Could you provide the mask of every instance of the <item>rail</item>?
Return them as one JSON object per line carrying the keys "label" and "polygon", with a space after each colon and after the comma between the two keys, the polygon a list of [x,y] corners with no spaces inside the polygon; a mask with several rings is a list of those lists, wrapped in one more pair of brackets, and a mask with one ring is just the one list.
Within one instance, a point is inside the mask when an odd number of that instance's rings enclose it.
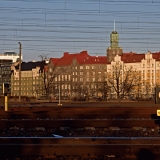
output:
{"label": "rail", "polygon": [[149,138],[121,137],[117,138],[111,137],[113,138],[101,137],[102,138],[94,137],[86,137],[80,138],[82,137],[68,138],[28,138],[30,137],[25,138],[19,137],[13,138],[9,138],[1,137],[0,140],[0,147],[1,153],[0,157],[9,156],[15,157],[24,156],[34,156],[32,155],[41,156],[49,156],[78,155],[84,157],[88,156],[89,157],[97,157],[101,155],[108,157],[112,155],[113,157],[124,158],[124,157],[129,159],[129,157],[135,158],[142,154],[146,156],[145,154],[149,154],[154,156],[155,157],[160,157],[160,138],[156,137],[156,138],[151,137]]}

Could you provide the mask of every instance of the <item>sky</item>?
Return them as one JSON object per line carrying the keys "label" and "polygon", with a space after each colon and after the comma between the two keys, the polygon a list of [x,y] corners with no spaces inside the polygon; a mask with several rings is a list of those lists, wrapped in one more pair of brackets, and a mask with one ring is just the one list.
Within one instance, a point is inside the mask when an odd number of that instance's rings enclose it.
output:
{"label": "sky", "polygon": [[7,51],[14,51],[19,54],[19,41],[22,45],[23,61],[30,61],[34,60],[37,61],[41,60],[41,55],[45,55],[49,58],[57,58],[62,57],[64,52],[74,53],[78,53],[84,50],[87,50],[89,55],[93,55],[106,56],[106,50],[110,45],[110,34],[114,29],[114,19],[115,21],[115,29],[119,35],[119,46],[123,48],[123,52],[128,52],[147,53],[148,51],[155,52],[160,52],[160,11],[159,13],[160,4],[160,0],[0,0],[0,53],[3,53]]}

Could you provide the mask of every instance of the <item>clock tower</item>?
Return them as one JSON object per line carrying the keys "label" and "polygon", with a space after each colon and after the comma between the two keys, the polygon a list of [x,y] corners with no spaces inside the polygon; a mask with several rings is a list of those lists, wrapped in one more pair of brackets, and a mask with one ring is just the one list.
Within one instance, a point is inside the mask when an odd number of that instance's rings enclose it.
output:
{"label": "clock tower", "polygon": [[108,47],[106,52],[107,56],[107,58],[108,62],[109,62],[113,61],[115,56],[118,55],[120,55],[120,57],[123,53],[123,51],[121,47],[119,47],[119,36],[117,32],[116,30],[115,32],[115,21],[114,23],[114,31],[112,31],[112,33],[110,35],[110,47]]}

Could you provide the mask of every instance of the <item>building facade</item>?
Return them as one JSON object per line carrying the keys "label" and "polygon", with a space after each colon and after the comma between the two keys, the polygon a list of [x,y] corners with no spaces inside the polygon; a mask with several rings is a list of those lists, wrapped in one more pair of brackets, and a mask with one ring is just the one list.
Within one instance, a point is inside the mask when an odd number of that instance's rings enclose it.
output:
{"label": "building facade", "polygon": [[135,86],[136,89],[133,89],[131,94],[129,95],[133,94],[135,96],[133,97],[147,98],[154,97],[155,87],[160,85],[160,52],[156,53],[147,52],[146,54],[128,53],[123,53],[123,56],[119,56],[117,55],[111,63],[112,64],[108,64],[107,68],[108,68],[107,72],[111,72],[110,68],[113,66],[115,66],[116,63],[120,63],[121,65],[122,71],[124,71],[124,68],[128,69],[128,71],[136,73],[132,79],[132,80],[136,80],[136,82],[134,82]]}
{"label": "building facade", "polygon": [[[1,54],[0,55],[0,59],[12,60],[13,63],[16,62],[20,61],[19,60],[19,54],[18,54],[13,51],[6,51],[5,53]],[[21,59],[23,59],[23,55],[21,55]]]}
{"label": "building facade", "polygon": [[106,95],[106,81],[107,61],[106,56],[91,56],[86,52],[88,51],[82,51],[82,52],[74,54],[69,54],[68,52],[64,53],[63,57],[59,58],[51,58],[49,63],[48,70],[50,70],[51,64],[56,68],[58,69],[58,74],[53,72],[53,75],[56,75],[54,79],[53,80],[52,87],[50,87],[52,91],[50,92],[54,98],[58,97],[60,92],[61,96],[65,99],[72,98],[97,97],[97,96],[101,97],[105,97]]}
{"label": "building facade", "polygon": [[[2,87],[3,83],[7,83],[7,84],[11,85],[11,70],[12,60],[0,59],[0,93],[2,96]],[[10,94],[10,89],[9,92]]]}
{"label": "building facade", "polygon": [[[9,84],[10,87],[11,85],[11,66],[13,63],[18,61],[19,59],[19,54],[16,53],[12,51],[8,51],[2,54],[0,54],[0,93],[2,96],[2,84],[5,83]],[[9,95],[11,91],[11,88],[9,88]]]}
{"label": "building facade", "polygon": [[[67,99],[69,97],[99,97],[106,98],[106,97],[114,99],[117,98],[118,91],[120,95],[129,97],[135,97],[148,98],[154,96],[154,88],[160,85],[160,52],[156,53],[147,52],[146,54],[128,53],[123,53],[123,56],[117,55],[115,56],[113,61],[109,63],[105,56],[90,56],[87,51],[83,51],[76,54],[63,53],[65,54],[60,58],[51,58],[49,64],[54,66],[47,68],[52,72],[54,78],[53,77],[50,87],[50,93],[54,97],[59,97],[59,86],[61,96]],[[54,67],[59,69],[58,72],[53,73],[51,68]],[[111,82],[111,78],[115,82],[113,83]],[[115,84],[116,82],[118,85],[117,87]],[[115,66],[117,67],[115,72]],[[114,77],[117,76],[117,79]]]}
{"label": "building facade", "polygon": [[[19,96],[20,93],[22,97],[23,96],[33,97],[31,96],[33,96],[37,98],[41,97],[45,92],[44,89],[44,80],[43,82],[44,76],[43,78],[44,70],[44,62],[26,62],[28,63],[22,62],[21,67],[21,81],[19,78],[19,65],[14,66],[13,64],[12,68],[11,83],[11,95],[14,96]],[[19,92],[19,88],[22,88],[21,89],[21,92]],[[20,87],[20,83],[21,85],[21,87]]]}

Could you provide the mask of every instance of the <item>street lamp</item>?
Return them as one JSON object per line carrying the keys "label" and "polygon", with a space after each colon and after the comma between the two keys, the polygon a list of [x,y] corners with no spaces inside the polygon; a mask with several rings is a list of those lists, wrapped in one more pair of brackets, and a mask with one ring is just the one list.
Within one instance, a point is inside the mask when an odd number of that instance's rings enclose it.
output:
{"label": "street lamp", "polygon": [[22,46],[20,42],[18,42],[19,44],[19,102],[21,102],[21,52]]}

